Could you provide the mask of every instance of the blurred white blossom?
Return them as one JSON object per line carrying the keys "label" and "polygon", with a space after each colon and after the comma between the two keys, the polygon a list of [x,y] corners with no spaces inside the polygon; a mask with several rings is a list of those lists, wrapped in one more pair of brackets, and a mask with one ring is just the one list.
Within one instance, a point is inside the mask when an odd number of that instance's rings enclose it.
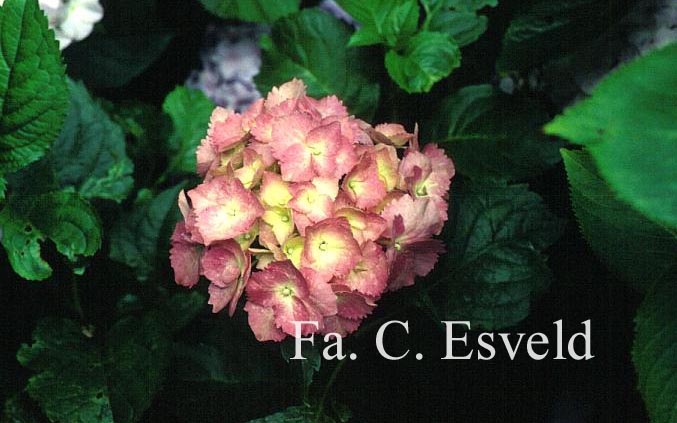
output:
{"label": "blurred white blossom", "polygon": [[[60,44],[60,48],[63,50],[74,41],[79,41],[89,36],[92,31],[95,24],[103,18],[103,9],[98,0],[39,0],[40,7],[45,13],[48,19],[50,28],[54,29],[56,37]],[[0,5],[4,4],[4,0],[0,0]]]}
{"label": "blurred white blossom", "polygon": [[254,83],[254,78],[259,72],[261,64],[261,53],[258,44],[258,38],[268,30],[264,26],[246,25],[219,27],[211,26],[207,28],[205,47],[201,54],[202,64],[202,69],[193,71],[186,83],[188,87],[201,90],[216,104],[222,107],[240,111],[247,109],[260,95]]}

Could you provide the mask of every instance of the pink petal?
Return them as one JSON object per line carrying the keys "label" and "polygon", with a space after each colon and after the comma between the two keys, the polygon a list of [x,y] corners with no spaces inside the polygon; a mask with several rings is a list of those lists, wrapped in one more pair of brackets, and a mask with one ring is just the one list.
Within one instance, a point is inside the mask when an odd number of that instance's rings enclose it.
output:
{"label": "pink petal", "polygon": [[389,268],[385,253],[380,245],[370,241],[362,245],[362,255],[359,261],[355,267],[345,278],[336,282],[347,286],[351,289],[370,296],[376,298],[380,297],[387,285]]}
{"label": "pink petal", "polygon": [[310,151],[311,155],[313,169],[318,176],[327,177],[334,176],[337,163],[337,155],[341,141],[341,136],[340,125],[335,122],[330,124],[318,127],[309,132],[305,140],[305,144]]}
{"label": "pink petal", "polygon": [[376,206],[385,198],[387,192],[385,184],[379,177],[377,164],[373,155],[365,154],[357,165],[345,178],[342,185],[342,189],[355,204],[358,208],[367,209]]}
{"label": "pink petal", "polygon": [[230,239],[247,233],[255,222],[265,211],[252,192],[246,189],[237,178],[217,177],[188,192],[196,217],[196,225],[207,246],[216,241]]}
{"label": "pink petal", "polygon": [[257,340],[261,342],[270,341],[274,341],[279,342],[286,338],[286,334],[276,327],[274,323],[274,313],[271,307],[263,307],[251,302],[247,302],[244,309],[248,314],[248,322],[250,327],[254,333]]}
{"label": "pink petal", "polygon": [[344,218],[331,218],[322,221],[306,229],[306,236],[302,261],[302,267],[309,267],[318,272],[335,276],[345,276],[352,270],[361,256],[361,252],[358,244],[353,237],[348,221]]}
{"label": "pink petal", "polygon": [[398,146],[402,146],[409,142],[414,138],[414,134],[408,133],[402,125],[398,124],[391,124],[387,123],[377,125],[374,129],[379,133],[385,136],[394,145]]}
{"label": "pink petal", "polygon": [[[429,198],[418,198],[414,199],[408,195],[404,195],[398,199],[391,201],[384,209],[381,215],[388,223],[388,228],[384,235],[403,245],[430,239],[433,235],[437,235],[441,232],[446,216],[442,217],[436,203]],[[398,215],[401,218],[404,231],[400,234],[399,231],[393,233],[394,224]]]}
{"label": "pink petal", "polygon": [[293,265],[289,260],[272,263],[263,270],[252,274],[246,289],[248,299],[253,302],[265,306],[275,306],[287,302],[292,298],[304,299],[308,298],[309,293],[307,284],[303,276]]}
{"label": "pink petal", "polygon": [[172,245],[170,251],[170,262],[175,274],[175,280],[177,284],[190,288],[197,284],[199,280],[201,250],[198,245],[188,241],[190,235],[186,232],[186,228],[184,222],[178,222],[172,236]]}
{"label": "pink petal", "polygon": [[243,140],[246,134],[242,127],[242,116],[229,110],[217,106],[213,112],[211,118],[207,136],[212,146],[217,153],[225,151]]}
{"label": "pink petal", "polygon": [[217,313],[224,309],[232,300],[236,290],[236,284],[232,284],[226,287],[220,287],[214,284],[210,284],[208,288],[209,298],[208,304],[212,306],[212,312]]}
{"label": "pink petal", "polygon": [[214,284],[222,288],[226,287],[236,282],[243,272],[244,260],[244,254],[241,249],[239,244],[233,240],[229,240],[213,244],[205,250],[201,260],[202,274]]}

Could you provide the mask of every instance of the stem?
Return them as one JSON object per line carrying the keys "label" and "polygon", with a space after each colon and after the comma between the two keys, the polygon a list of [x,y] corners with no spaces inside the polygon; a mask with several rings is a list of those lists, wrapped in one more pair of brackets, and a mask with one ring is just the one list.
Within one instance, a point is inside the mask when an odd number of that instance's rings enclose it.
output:
{"label": "stem", "polygon": [[71,290],[73,305],[81,320],[84,321],[85,318],[83,309],[82,309],[79,291],[78,279],[74,274],[71,278]]}
{"label": "stem", "polygon": [[[318,408],[315,419],[318,422],[321,416],[324,409],[325,402],[331,388],[335,382],[339,373],[348,359],[344,357],[344,359],[339,361],[339,362],[334,368],[327,383],[324,388],[322,395],[319,402]],[[349,350],[347,355],[351,354]]]}

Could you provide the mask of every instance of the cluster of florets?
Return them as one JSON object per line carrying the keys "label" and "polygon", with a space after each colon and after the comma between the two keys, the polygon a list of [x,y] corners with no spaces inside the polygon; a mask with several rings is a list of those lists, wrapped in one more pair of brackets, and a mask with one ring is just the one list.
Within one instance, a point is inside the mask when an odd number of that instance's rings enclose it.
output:
{"label": "cluster of florets", "polygon": [[179,205],[185,221],[178,223],[173,235],[170,256],[177,283],[190,288],[197,284],[201,274],[209,280],[209,302],[216,313],[227,307],[232,316],[242,295],[246,292],[246,309],[251,328],[259,341],[279,340],[296,335],[294,321],[317,321],[318,327],[304,325],[303,336],[316,332],[346,335],[356,330],[384,293],[414,284],[415,277],[429,274],[444,246],[432,236],[439,234],[447,217],[448,190],[455,170],[451,161],[434,143],[419,149],[417,135],[396,124],[370,125],[349,115],[344,105],[334,95],[317,100],[307,96],[302,81],[294,80],[276,88],[242,114],[221,108],[214,109],[207,136],[197,150],[197,167],[205,182],[180,196]]}

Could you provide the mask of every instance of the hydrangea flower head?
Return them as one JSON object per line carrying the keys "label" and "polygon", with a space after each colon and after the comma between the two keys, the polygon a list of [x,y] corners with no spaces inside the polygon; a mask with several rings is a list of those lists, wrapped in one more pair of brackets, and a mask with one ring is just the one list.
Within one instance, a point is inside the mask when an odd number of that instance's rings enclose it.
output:
{"label": "hydrangea flower head", "polygon": [[197,150],[198,173],[205,181],[178,198],[184,220],[178,223],[172,238],[171,261],[177,283],[192,289],[202,276],[209,281],[210,302],[215,313],[226,308],[232,316],[243,294],[250,327],[259,341],[278,341],[296,334],[295,321],[316,321],[318,326],[304,325],[301,333],[336,333],[343,337],[358,329],[384,293],[412,285],[417,277],[429,274],[445,246],[433,237],[439,235],[447,218],[448,193],[454,173],[453,162],[433,143],[419,149],[417,135],[396,124],[370,125],[349,115],[343,103],[333,95],[318,100],[307,96],[304,82],[295,79],[275,89],[241,113],[217,107],[212,115],[207,135]]}

